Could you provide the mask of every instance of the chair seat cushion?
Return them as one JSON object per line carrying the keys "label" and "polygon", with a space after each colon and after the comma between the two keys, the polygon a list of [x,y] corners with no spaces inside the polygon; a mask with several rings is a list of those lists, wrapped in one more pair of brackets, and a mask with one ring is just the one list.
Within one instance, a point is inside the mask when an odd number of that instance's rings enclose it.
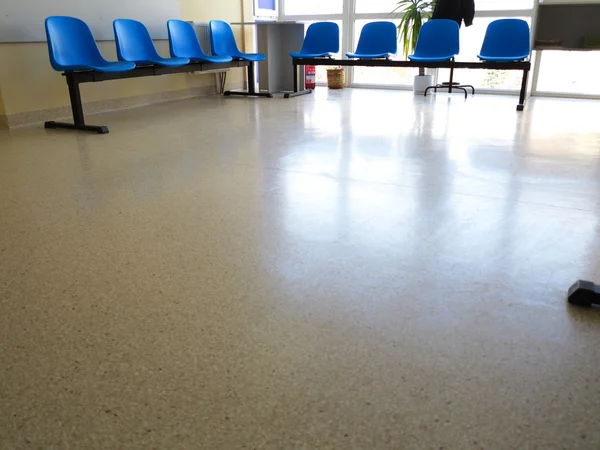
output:
{"label": "chair seat cushion", "polygon": [[529,54],[522,55],[506,56],[499,56],[479,54],[478,58],[484,61],[493,62],[516,62],[524,60],[528,58]]}
{"label": "chair seat cushion", "polygon": [[364,59],[371,59],[386,58],[390,56],[392,54],[388,53],[369,54],[353,53],[346,53],[347,58]]}
{"label": "chair seat cushion", "polygon": [[134,61],[138,65],[155,65],[167,67],[175,67],[187,65],[190,61],[189,58],[180,58],[174,57],[176,58],[164,58],[148,60],[138,61]]}
{"label": "chair seat cushion", "polygon": [[231,62],[233,58],[226,56],[220,56],[202,55],[204,56],[190,57],[190,61],[197,62],[204,62],[215,63],[215,64]]}
{"label": "chair seat cushion", "polygon": [[290,56],[295,59],[309,59],[320,58],[329,57],[333,55],[331,52],[317,53],[308,53],[296,52],[292,52],[291,51]]}
{"label": "chair seat cushion", "polygon": [[238,59],[247,61],[256,62],[264,61],[266,59],[266,55],[258,53],[254,54],[246,53],[238,53],[240,54],[231,55],[234,59]]}
{"label": "chair seat cushion", "polygon": [[455,55],[446,55],[438,57],[422,57],[413,55],[409,55],[408,57],[411,61],[424,62],[439,62],[450,61]]}
{"label": "chair seat cushion", "polygon": [[99,72],[111,73],[126,72],[135,69],[136,64],[132,62],[107,62],[106,64],[90,65],[86,65],[82,68],[92,70]]}
{"label": "chair seat cushion", "polygon": [[189,58],[183,58],[175,57],[173,58],[162,58],[151,61],[150,63],[156,64],[162,66],[168,67],[172,67],[183,66],[189,64],[190,61]]}

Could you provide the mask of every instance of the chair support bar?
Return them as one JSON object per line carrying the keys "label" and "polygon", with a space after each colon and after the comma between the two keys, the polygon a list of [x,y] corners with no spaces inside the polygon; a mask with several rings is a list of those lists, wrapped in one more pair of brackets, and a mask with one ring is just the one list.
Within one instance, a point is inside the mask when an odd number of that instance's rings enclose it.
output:
{"label": "chair support bar", "polygon": [[255,63],[250,61],[247,69],[248,73],[248,91],[225,91],[224,94],[226,96],[243,96],[262,97],[273,98],[272,94],[268,92],[260,92],[256,91],[255,70]]}
{"label": "chair support bar", "polygon": [[[301,60],[293,59],[293,80],[294,92],[288,92],[283,95],[286,99],[300,96],[305,95],[312,93],[312,90],[308,89],[304,89],[304,83],[302,83],[303,88],[299,90],[299,66],[305,64],[298,64],[297,61],[305,61]],[[330,56],[327,60],[328,61],[332,60]]]}
{"label": "chair support bar", "polygon": [[67,73],[65,74],[69,92],[73,119],[73,123],[67,123],[51,121],[45,122],[45,129],[55,129],[55,128],[86,131],[95,132],[99,134],[105,134],[109,132],[108,128],[105,126],[89,126],[85,124],[85,120],[81,97],[79,85],[80,82],[76,79],[75,73]]}
{"label": "chair support bar", "polygon": [[[50,129],[58,128],[63,129],[86,131],[104,134],[110,132],[107,126],[98,126],[86,125],[81,97],[80,88],[80,83],[97,82],[111,80],[164,75],[176,73],[198,72],[241,67],[249,67],[249,74],[252,64],[248,61],[233,61],[226,63],[219,64],[209,63],[192,63],[184,66],[174,67],[146,66],[137,67],[133,71],[112,73],[91,71],[79,71],[62,73],[65,76],[68,87],[73,118],[73,123],[68,123],[49,121],[45,123],[45,128]],[[253,95],[264,95],[257,93]],[[254,75],[253,69],[251,74]]]}
{"label": "chair support bar", "polygon": [[[458,69],[477,69],[500,70],[519,70],[523,72],[521,88],[517,107],[517,111],[523,111],[525,104],[527,89],[528,74],[531,69],[531,62],[527,61],[511,62],[488,62],[484,61],[476,62],[449,61],[437,62],[402,61],[379,59],[363,60],[338,59],[334,60],[312,59],[293,59],[294,81],[294,93],[284,96],[288,98],[312,92],[300,89],[297,71],[299,66],[330,66],[334,65],[338,66],[393,67],[439,68]],[[458,87],[452,86],[453,90]]]}

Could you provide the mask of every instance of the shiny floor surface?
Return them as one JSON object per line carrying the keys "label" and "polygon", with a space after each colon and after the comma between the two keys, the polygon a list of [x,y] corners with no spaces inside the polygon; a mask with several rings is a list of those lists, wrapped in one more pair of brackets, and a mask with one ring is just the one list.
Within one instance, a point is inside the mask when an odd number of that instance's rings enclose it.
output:
{"label": "shiny floor surface", "polygon": [[535,99],[524,113],[515,112],[516,97],[440,95],[425,99],[406,92],[357,90],[338,92],[319,91],[315,95],[291,100],[204,98],[88,117],[89,123],[110,125],[111,133],[104,136],[35,128],[0,133],[0,448],[5,449],[468,449],[600,449],[600,311],[568,308],[564,291],[576,278],[600,279],[600,101]]}

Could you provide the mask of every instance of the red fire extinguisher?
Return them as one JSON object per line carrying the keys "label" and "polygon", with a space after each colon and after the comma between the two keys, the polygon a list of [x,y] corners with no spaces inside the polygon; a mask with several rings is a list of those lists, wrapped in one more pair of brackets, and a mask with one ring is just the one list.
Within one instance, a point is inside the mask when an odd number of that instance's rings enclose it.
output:
{"label": "red fire extinguisher", "polygon": [[305,67],[305,88],[308,89],[315,89],[316,85],[316,67],[314,66],[309,65]]}

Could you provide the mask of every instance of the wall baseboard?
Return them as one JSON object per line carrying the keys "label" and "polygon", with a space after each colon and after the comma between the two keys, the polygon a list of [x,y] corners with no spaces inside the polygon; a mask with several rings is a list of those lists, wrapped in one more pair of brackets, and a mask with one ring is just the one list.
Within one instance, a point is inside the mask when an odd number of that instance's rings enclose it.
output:
{"label": "wall baseboard", "polygon": [[[212,95],[216,93],[215,87],[210,85],[196,88],[164,92],[139,96],[91,102],[84,104],[84,110],[86,115],[115,111],[186,99],[189,98]],[[72,121],[70,105],[65,107],[55,108],[21,113],[5,116],[0,115],[0,129],[9,129],[42,123],[46,121],[53,120],[59,121],[62,120]]]}

